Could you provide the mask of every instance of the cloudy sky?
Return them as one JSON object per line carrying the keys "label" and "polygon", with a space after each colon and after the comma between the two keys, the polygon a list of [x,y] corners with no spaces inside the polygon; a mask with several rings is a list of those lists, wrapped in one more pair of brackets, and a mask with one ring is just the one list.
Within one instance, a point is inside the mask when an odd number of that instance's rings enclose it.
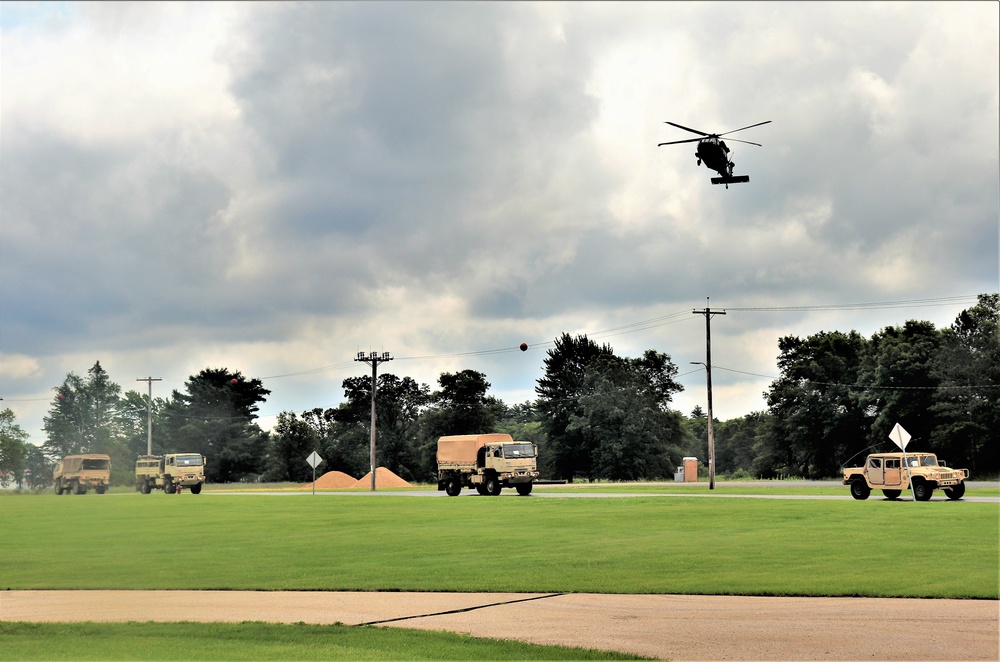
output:
{"label": "cloudy sky", "polygon": [[[124,389],[147,390],[139,377],[155,376],[154,396],[164,396],[205,367],[225,367],[261,379],[273,393],[261,409],[265,428],[279,412],[334,406],[343,400],[341,381],[370,370],[353,359],[358,351],[389,351],[396,359],[380,369],[436,386],[439,373],[469,368],[485,372],[495,395],[512,404],[531,399],[546,351],[561,332],[588,334],[630,357],[650,348],[672,355],[687,389],[674,400],[683,413],[705,403],[704,372],[705,319],[696,308],[727,310],[712,320],[714,411],[723,420],[765,408],[761,394],[775,374],[778,338],[834,330],[871,333],[918,318],[946,326],[981,293],[998,291],[1000,10],[995,2],[851,3],[488,3],[482,2],[172,3],[1,3],[0,8],[0,395],[37,444],[53,392],[69,371],[84,375],[97,359]],[[737,174],[750,174],[750,184],[713,187],[691,144],[657,147],[657,143],[694,137],[664,122],[720,133],[766,120],[773,123],[732,136],[764,145],[731,144]]]}

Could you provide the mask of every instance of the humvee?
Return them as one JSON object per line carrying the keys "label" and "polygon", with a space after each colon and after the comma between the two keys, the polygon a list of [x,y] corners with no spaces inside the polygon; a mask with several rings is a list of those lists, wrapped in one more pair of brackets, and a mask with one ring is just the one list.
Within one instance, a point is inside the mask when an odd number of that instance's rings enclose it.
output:
{"label": "humvee", "polygon": [[107,491],[110,481],[111,461],[109,455],[103,454],[86,454],[82,455],[65,456],[56,466],[53,473],[54,487],[57,495],[68,493],[85,494],[89,487],[93,487],[98,494],[103,494]]}
{"label": "humvee", "polygon": [[844,469],[843,484],[850,486],[851,495],[858,500],[867,499],[873,489],[881,489],[886,498],[896,500],[903,491],[911,486],[915,501],[926,501],[930,499],[934,489],[942,488],[948,498],[954,500],[961,499],[965,492],[965,480],[969,475],[968,469],[952,469],[939,462],[934,453],[908,453],[894,452],[868,455],[864,466]]}

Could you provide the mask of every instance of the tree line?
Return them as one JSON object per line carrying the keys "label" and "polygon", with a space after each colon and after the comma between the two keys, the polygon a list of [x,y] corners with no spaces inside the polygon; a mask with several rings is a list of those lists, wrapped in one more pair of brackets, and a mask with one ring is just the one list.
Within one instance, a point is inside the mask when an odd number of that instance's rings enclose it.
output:
{"label": "tree line", "polygon": [[[1000,308],[997,294],[987,294],[943,330],[925,321],[909,321],[866,338],[855,332],[823,331],[804,338],[789,336],[778,339],[778,375],[764,392],[768,409],[714,424],[718,476],[830,478],[868,452],[891,449],[888,432],[898,421],[912,435],[911,447],[933,452],[977,476],[1000,474]],[[678,370],[669,355],[650,349],[637,358],[619,357],[610,345],[597,343],[585,335],[562,334],[546,354],[534,401],[509,405],[490,395],[486,374],[471,369],[439,375],[436,388],[390,373],[379,374],[376,392],[378,463],[410,482],[434,481],[436,440],[441,435],[500,432],[539,444],[542,477],[569,480],[669,480],[685,455],[707,459],[707,418],[699,406],[686,416],[671,407],[672,397],[684,388],[676,382]],[[114,484],[132,483],[135,458],[147,451],[147,409],[153,411],[152,453],[199,452],[206,456],[208,481],[307,482],[313,472],[304,459],[315,450],[326,460],[323,470],[335,469],[359,478],[369,471],[371,376],[343,379],[344,401],[335,407],[280,413],[272,431],[262,430],[257,422],[259,407],[270,393],[259,380],[225,368],[208,368],[191,377],[167,398],[153,398],[115,384],[97,361],[82,378],[71,372],[57,388],[44,424],[46,439],[40,448],[30,443],[9,409],[0,412],[0,482],[18,481],[27,467],[30,485],[45,486],[51,479],[51,464],[66,455],[88,452],[112,455]]]}

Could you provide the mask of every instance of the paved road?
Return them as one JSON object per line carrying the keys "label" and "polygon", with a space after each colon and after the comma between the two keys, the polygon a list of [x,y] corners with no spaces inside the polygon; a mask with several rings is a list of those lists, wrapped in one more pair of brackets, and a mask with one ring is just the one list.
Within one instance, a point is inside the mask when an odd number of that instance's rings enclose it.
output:
{"label": "paved road", "polygon": [[998,633],[1000,629],[1000,601],[956,600],[573,594],[473,594],[429,593],[174,591],[0,591],[0,619],[7,621],[252,621],[362,624],[460,632],[477,636],[625,651],[682,662],[704,660],[999,660]]}

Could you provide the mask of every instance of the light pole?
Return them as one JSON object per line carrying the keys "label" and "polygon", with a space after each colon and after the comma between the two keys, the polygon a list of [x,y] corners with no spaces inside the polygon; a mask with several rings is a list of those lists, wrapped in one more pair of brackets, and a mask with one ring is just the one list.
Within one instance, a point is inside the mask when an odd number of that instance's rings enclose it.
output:
{"label": "light pole", "polygon": [[162,381],[162,378],[156,378],[148,377],[146,378],[139,378],[135,381],[144,381],[148,383],[147,421],[147,455],[152,455],[151,445],[152,439],[152,420],[151,416],[152,402],[152,381]]}
{"label": "light pole", "polygon": [[376,491],[376,413],[377,367],[379,363],[393,360],[391,356],[388,352],[384,352],[380,355],[375,352],[371,352],[366,356],[364,352],[358,352],[355,361],[363,362],[371,366],[372,370],[371,403],[371,429],[370,452],[371,480],[371,491]]}

